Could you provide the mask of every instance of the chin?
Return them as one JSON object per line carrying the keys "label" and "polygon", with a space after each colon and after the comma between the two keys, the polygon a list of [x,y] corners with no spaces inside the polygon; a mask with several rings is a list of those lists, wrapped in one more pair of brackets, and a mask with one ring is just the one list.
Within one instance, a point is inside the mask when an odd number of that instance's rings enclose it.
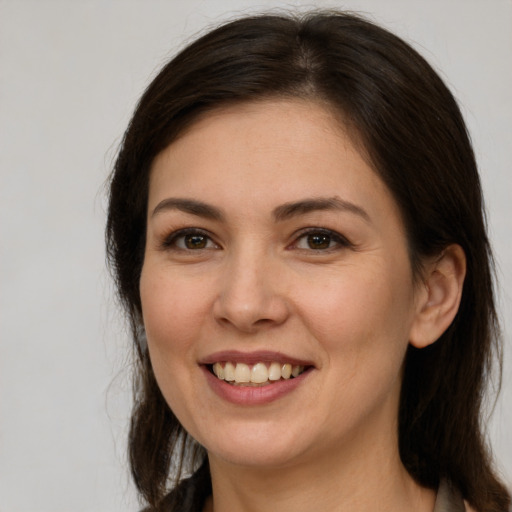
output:
{"label": "chin", "polygon": [[292,465],[297,458],[297,454],[291,452],[291,450],[281,449],[276,450],[275,447],[268,447],[264,450],[257,448],[249,451],[247,446],[244,446],[244,450],[240,451],[232,448],[224,450],[219,450],[218,452],[208,451],[208,455],[210,459],[215,458],[220,459],[231,465],[248,468],[266,470],[281,468]]}
{"label": "chin", "polygon": [[[232,426],[228,431],[229,435],[223,435],[213,439],[206,440],[204,445],[210,458],[214,457],[234,465],[257,468],[275,468],[289,465],[299,458],[305,448],[304,443],[305,439],[297,431],[297,436],[291,432],[279,428],[277,433],[275,428],[271,429],[260,426],[249,427],[245,426],[236,427]],[[302,441],[300,444],[297,438]]]}

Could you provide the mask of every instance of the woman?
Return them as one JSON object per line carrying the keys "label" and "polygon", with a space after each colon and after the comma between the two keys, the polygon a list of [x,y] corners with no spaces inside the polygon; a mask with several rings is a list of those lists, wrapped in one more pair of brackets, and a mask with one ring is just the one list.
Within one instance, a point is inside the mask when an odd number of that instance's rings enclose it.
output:
{"label": "woman", "polygon": [[318,13],[301,16],[259,16],[228,23],[195,41],[164,67],[143,95],[124,138],[112,178],[107,233],[108,250],[122,300],[129,315],[137,351],[136,399],[130,434],[131,467],[135,482],[150,510],[325,510],[506,511],[511,499],[494,470],[480,427],[481,396],[498,346],[489,243],[486,235],[480,184],[471,145],[457,103],[435,72],[413,49],[392,34],[356,16],[342,13]]}

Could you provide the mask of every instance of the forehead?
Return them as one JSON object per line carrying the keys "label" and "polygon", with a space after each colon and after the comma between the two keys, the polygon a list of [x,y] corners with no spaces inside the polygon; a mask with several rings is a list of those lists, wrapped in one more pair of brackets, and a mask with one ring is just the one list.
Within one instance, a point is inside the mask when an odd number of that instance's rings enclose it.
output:
{"label": "forehead", "polygon": [[191,162],[194,157],[200,157],[217,145],[219,150],[229,146],[231,151],[242,150],[246,151],[288,147],[300,152],[319,150],[317,137],[323,138],[328,133],[331,144],[335,138],[338,145],[358,145],[359,137],[355,129],[348,130],[341,114],[328,104],[324,102],[294,98],[278,99],[261,99],[249,102],[239,102],[219,106],[195,116],[168,146],[155,157],[152,169],[170,153],[175,157],[196,141],[201,141],[201,146],[192,154],[185,155]]}
{"label": "forehead", "polygon": [[377,210],[385,205],[373,200],[377,194],[388,201],[393,202],[386,187],[353,142],[357,137],[324,104],[302,100],[268,100],[234,105],[221,108],[202,116],[155,158],[151,171],[150,188],[150,208],[168,195],[195,196],[221,203],[239,198],[242,205],[248,199],[275,204],[299,199],[305,195],[313,196],[338,195],[348,200],[373,203]]}

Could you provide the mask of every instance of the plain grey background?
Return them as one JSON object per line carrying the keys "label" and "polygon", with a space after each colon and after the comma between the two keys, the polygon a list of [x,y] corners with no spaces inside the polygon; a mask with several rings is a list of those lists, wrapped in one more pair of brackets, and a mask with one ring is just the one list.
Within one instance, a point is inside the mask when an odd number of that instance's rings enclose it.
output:
{"label": "plain grey background", "polygon": [[104,183],[134,105],[149,80],[171,55],[204,28],[241,14],[279,7],[336,7],[363,12],[409,41],[439,70],[459,100],[474,141],[488,206],[490,229],[499,267],[500,306],[507,349],[502,392],[488,429],[501,470],[512,483],[512,248],[510,238],[512,231],[512,93],[512,0],[363,0],[300,2],[233,0],[0,0],[0,478],[0,512],[136,511],[137,504],[127,470],[125,447],[130,401],[129,343],[104,262],[103,233],[105,217]]}

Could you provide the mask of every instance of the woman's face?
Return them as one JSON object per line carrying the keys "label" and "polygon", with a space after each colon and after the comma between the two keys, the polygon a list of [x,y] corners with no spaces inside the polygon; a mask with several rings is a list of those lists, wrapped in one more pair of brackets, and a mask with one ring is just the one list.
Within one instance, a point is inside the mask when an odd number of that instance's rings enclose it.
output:
{"label": "woman's face", "polygon": [[416,315],[415,295],[403,224],[394,197],[357,151],[347,133],[325,108],[310,102],[282,100],[232,106],[205,116],[154,160],[150,180],[146,251],[140,284],[143,314],[152,366],[165,399],[186,430],[207,449],[210,455],[231,463],[255,466],[285,466],[342,453],[360,453],[361,446],[396,445],[396,427],[402,363]]}

